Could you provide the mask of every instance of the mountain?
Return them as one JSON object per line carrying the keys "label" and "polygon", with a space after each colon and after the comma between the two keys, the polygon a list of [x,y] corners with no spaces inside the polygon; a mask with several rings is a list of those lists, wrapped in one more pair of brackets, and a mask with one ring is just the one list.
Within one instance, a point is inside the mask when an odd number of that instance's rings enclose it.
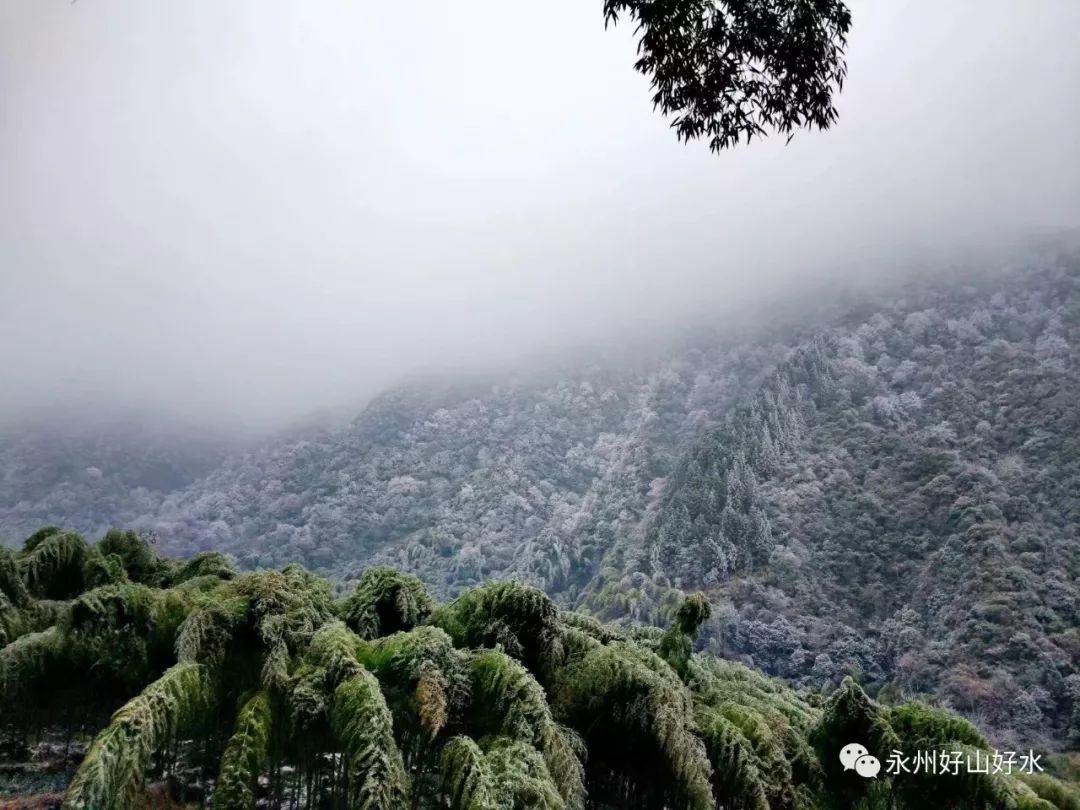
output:
{"label": "mountain", "polygon": [[42,524],[55,523],[97,535],[114,523],[153,532],[167,552],[228,551],[243,568],[281,567],[295,560],[336,579],[353,580],[371,564],[388,564],[420,578],[442,599],[492,578],[517,578],[544,588],[558,603],[611,621],[665,623],[685,590],[703,589],[718,608],[701,633],[707,648],[808,688],[829,687],[850,673],[882,700],[925,696],[978,719],[1000,743],[1019,746],[1080,741],[1078,484],[1080,263],[1075,256],[1046,256],[1005,272],[915,279],[898,289],[820,307],[812,318],[763,313],[760,326],[713,325],[629,358],[590,357],[537,371],[449,382],[421,381],[384,393],[349,424],[299,431],[246,448],[135,439],[62,440],[31,435],[8,438],[0,447],[0,530],[13,545]]}
{"label": "mountain", "polygon": [[1080,528],[1080,370],[1076,353],[1080,306],[1076,272],[1041,271],[1019,275],[987,289],[963,287],[943,295],[929,291],[824,331],[785,360],[758,392],[687,452],[669,481],[645,542],[659,567],[682,587],[703,587],[727,597],[735,608],[719,637],[720,648],[750,657],[767,671],[801,682],[833,681],[849,671],[898,693],[932,692],[1019,742],[1047,731],[1079,733],[1070,700],[1078,696]]}
{"label": "mountain", "polygon": [[76,421],[69,416],[52,415],[32,422],[8,425],[0,431],[0,533],[8,542],[24,538],[46,523],[69,524],[88,534],[98,537],[110,528],[155,513],[165,495],[194,484],[222,463],[230,450],[230,443],[219,436],[190,430],[165,430],[148,422],[116,417]]}

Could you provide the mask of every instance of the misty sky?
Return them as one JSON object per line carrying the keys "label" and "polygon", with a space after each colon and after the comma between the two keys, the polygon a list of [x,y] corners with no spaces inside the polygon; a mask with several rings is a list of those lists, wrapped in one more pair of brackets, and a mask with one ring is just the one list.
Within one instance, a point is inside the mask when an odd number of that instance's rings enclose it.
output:
{"label": "misty sky", "polygon": [[634,43],[629,24],[605,33],[600,0],[375,3],[364,0],[133,2],[102,0],[0,0],[0,416],[61,402],[90,409],[118,401],[196,418],[264,425],[370,394],[412,368],[490,363],[601,336],[636,333],[707,309],[719,320],[732,303],[843,267],[874,275],[904,251],[928,246],[959,250],[1010,233],[1080,225],[1080,2],[1069,0],[857,2],[838,127],[711,155],[704,144],[681,145],[651,106],[647,80],[633,71]]}

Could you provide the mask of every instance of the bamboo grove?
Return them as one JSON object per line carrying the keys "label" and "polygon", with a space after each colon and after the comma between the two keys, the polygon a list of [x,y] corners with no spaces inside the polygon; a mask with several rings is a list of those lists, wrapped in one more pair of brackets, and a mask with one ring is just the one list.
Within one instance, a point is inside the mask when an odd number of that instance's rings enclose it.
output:
{"label": "bamboo grove", "polygon": [[965,775],[863,778],[842,768],[836,752],[855,739],[883,755],[891,749],[990,749],[987,740],[967,721],[921,704],[878,706],[849,678],[830,697],[800,694],[741,665],[693,653],[694,636],[711,609],[701,596],[686,597],[667,628],[620,629],[556,607],[541,591],[513,582],[489,583],[436,605],[418,580],[387,568],[368,568],[351,594],[337,599],[330,584],[297,566],[240,573],[219,553],[203,553],[184,561],[163,559],[134,532],[111,532],[96,544],[52,527],[35,533],[19,551],[0,550],[0,730],[8,744],[38,728],[95,735],[66,790],[65,809],[110,810],[144,806],[147,783],[166,782],[181,802],[223,809],[258,807],[487,810],[583,810],[590,808],[793,810],[1001,808],[1048,810],[1080,807],[1075,790],[1048,776]]}

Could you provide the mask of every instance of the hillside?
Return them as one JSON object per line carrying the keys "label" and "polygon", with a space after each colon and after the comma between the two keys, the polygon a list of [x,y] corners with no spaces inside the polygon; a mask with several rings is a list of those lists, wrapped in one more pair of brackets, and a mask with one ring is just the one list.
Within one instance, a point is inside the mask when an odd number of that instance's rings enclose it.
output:
{"label": "hillside", "polygon": [[656,566],[683,587],[705,586],[728,597],[736,608],[719,634],[719,648],[749,656],[767,671],[804,683],[834,681],[848,671],[900,693],[933,692],[1013,739],[1028,739],[1046,732],[1080,734],[1069,700],[1078,696],[1080,525],[1080,367],[1076,353],[1080,308],[1076,273],[1038,272],[990,289],[960,289],[947,296],[925,294],[823,332],[784,362],[758,393],[687,453],[669,482],[646,542]]}
{"label": "hillside", "polygon": [[517,578],[541,587],[559,603],[612,621],[666,623],[683,590],[705,589],[717,608],[701,634],[707,648],[808,688],[834,686],[851,673],[874,695],[891,698],[926,695],[979,720],[1002,744],[1066,743],[1080,735],[1080,652],[1077,527],[1079,266],[1076,259],[1044,261],[1000,275],[912,282],[900,292],[828,309],[823,316],[767,328],[702,330],[634,360],[589,360],[546,371],[448,384],[420,383],[385,393],[348,425],[303,432],[230,453],[209,448],[193,466],[178,464],[183,444],[143,452],[183,473],[149,487],[123,456],[86,443],[39,455],[33,438],[0,447],[0,528],[13,546],[41,524],[60,524],[98,535],[111,523],[153,532],[168,553],[224,550],[243,568],[279,568],[293,561],[342,580],[355,579],[369,564],[388,564],[419,577],[442,599],[491,579]]}
{"label": "hillside", "polygon": [[231,446],[219,436],[202,434],[195,431],[164,430],[146,422],[116,419],[82,420],[57,410],[29,424],[4,425],[0,432],[0,535],[9,543],[28,536],[46,523],[78,526],[79,530],[98,537],[112,527],[155,513],[165,495],[195,484],[224,461]]}

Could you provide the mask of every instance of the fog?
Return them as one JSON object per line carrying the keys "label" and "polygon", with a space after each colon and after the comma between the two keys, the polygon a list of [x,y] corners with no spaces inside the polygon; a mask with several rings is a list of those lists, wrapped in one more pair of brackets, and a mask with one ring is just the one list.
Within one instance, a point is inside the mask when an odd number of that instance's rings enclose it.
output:
{"label": "fog", "polygon": [[647,80],[632,70],[635,44],[629,24],[605,32],[600,0],[395,4],[338,0],[133,3],[113,0],[0,0],[0,417],[60,408],[88,411],[120,405],[184,419],[261,428],[361,400],[415,369],[479,367],[708,317],[720,321],[748,302],[813,284],[829,289],[932,257],[953,256],[1032,233],[1080,224],[1080,4],[1072,0],[856,3],[839,122],[831,131],[761,142],[713,156],[704,144],[681,145],[651,104]]}

